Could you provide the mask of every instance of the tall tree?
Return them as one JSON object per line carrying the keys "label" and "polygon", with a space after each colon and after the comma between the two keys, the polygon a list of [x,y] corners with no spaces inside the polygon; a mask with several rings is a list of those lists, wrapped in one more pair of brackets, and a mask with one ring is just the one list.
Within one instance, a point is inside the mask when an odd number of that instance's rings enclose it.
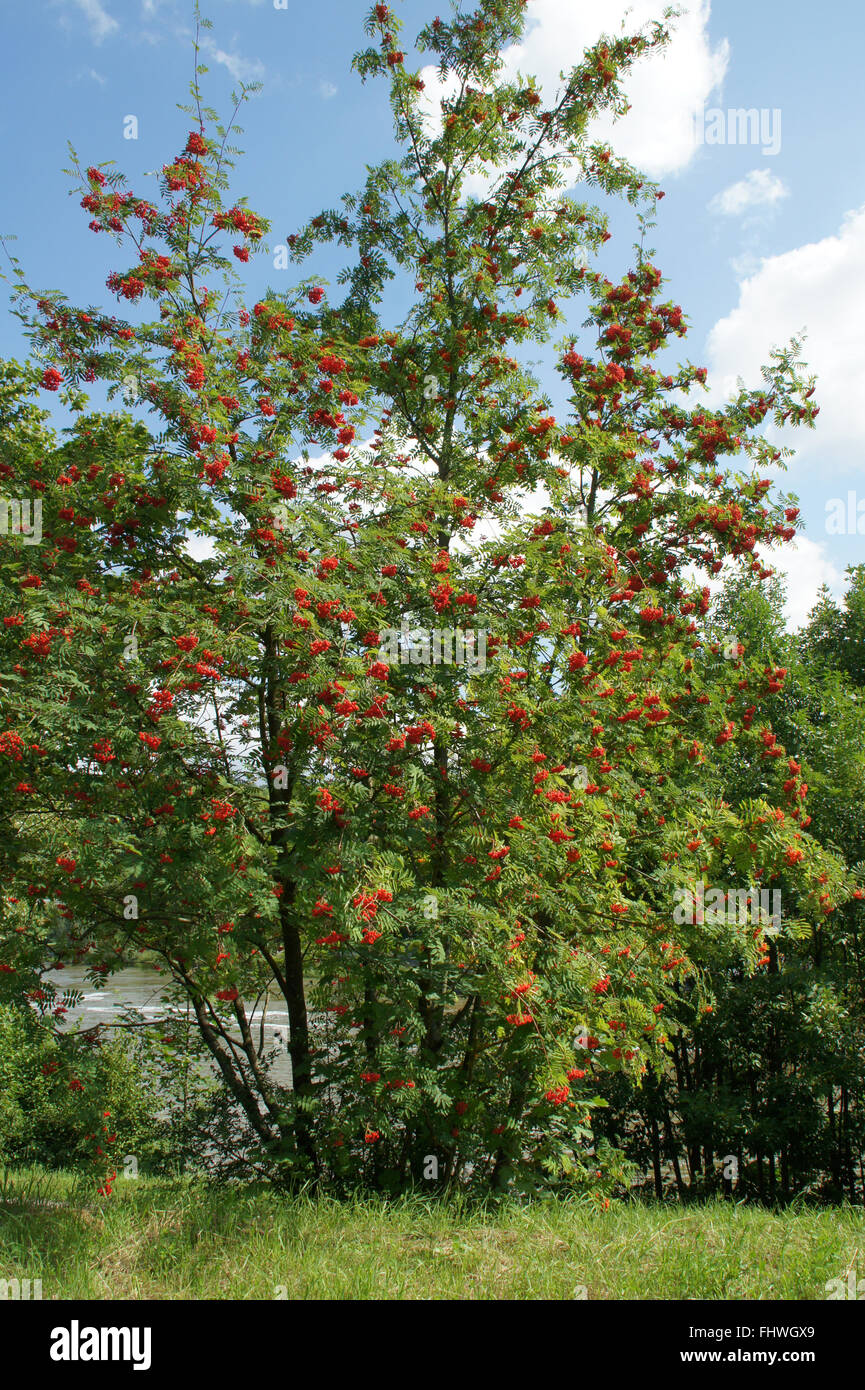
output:
{"label": "tall tree", "polygon": [[[568,73],[550,106],[531,81],[504,81],[501,51],[522,33],[521,0],[483,0],[474,13],[427,25],[418,43],[437,60],[442,112],[430,110],[387,5],[373,6],[359,72],[388,81],[401,157],[370,171],[365,187],[291,239],[299,257],[328,237],[355,251],[339,306],[316,284],[242,308],[218,234],[228,232],[240,263],[268,231],[265,222],[226,195],[230,135],[192,94],[197,128],[164,171],[159,209],[93,166],[82,189],[94,230],[133,237],[138,262],[108,279],[120,300],[158,303],[157,321],[132,325],[42,294],[32,324],[50,390],[65,383],[80,414],[69,440],[38,461],[24,449],[13,476],[42,484],[46,539],[23,578],[13,562],[0,570],[17,622],[5,628],[9,733],[24,781],[12,813],[28,834],[5,883],[62,903],[79,956],[103,973],[142,949],[158,953],[191,1002],[203,1038],[258,1147],[295,1176],[393,1187],[419,1180],[529,1185],[595,1173],[589,1145],[599,1074],[625,1069],[638,1078],[666,1045],[662,1014],[685,979],[702,991],[691,958],[704,924],[669,927],[677,891],[702,876],[767,878],[795,862],[804,916],[846,892],[842,867],[801,829],[804,787],[792,767],[749,804],[733,811],[694,772],[730,741],[761,749],[760,703],[783,685],[783,670],[719,652],[697,659],[697,620],[712,600],[700,577],[731,557],[769,577],[757,550],[792,538],[796,509],[770,495],[764,467],[783,460],[758,430],[768,415],[812,423],[811,387],[793,348],[777,353],[764,384],[718,412],[680,403],[706,376],[691,364],[664,376],[653,361],[687,326],[646,252],[617,284],[587,266],[608,235],[604,213],[567,192],[574,180],[631,200],[644,227],[658,192],[590,134],[598,113],[625,109],[618,79],[665,31],[601,41]],[[587,295],[586,343],[568,333],[557,358],[573,407],[562,423],[517,355],[566,326],[555,298]],[[89,377],[129,386],[151,405],[160,430],[84,414],[77,386]],[[254,1005],[277,996],[289,1010],[293,1087],[278,1086],[251,1026]],[[384,285],[404,274],[416,299],[396,329],[379,323]],[[32,830],[47,803],[68,828],[67,844],[49,858]],[[730,927],[744,962],[757,962],[763,933]],[[29,719],[50,735],[41,754],[18,731]],[[365,409],[378,412],[373,441],[358,442]],[[202,560],[184,543],[191,529],[210,544]]]}

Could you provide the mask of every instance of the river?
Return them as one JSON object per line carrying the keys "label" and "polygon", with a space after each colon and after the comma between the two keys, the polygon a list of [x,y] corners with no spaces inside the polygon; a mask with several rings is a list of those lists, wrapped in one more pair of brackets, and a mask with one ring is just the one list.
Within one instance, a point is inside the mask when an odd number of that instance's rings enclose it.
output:
{"label": "river", "polygon": [[[169,981],[165,973],[144,965],[126,968],[107,978],[104,987],[98,989],[87,979],[84,966],[70,966],[45,974],[58,990],[76,990],[83,994],[81,1001],[67,1010],[66,1021],[70,1031],[75,1027],[87,1027],[121,1018],[124,1010],[131,1007],[137,1010],[144,1019],[166,1016],[171,1006],[165,1003],[164,996]],[[265,1051],[277,1046],[279,1050],[271,1069],[274,1079],[283,1084],[290,1084],[291,1070],[287,1051],[288,1015],[283,1003],[282,1007],[269,1004],[263,1019]],[[262,1013],[259,1007],[249,1017],[254,1038],[257,1042],[262,1021]],[[185,1017],[185,1009],[174,1006],[174,1017]]]}

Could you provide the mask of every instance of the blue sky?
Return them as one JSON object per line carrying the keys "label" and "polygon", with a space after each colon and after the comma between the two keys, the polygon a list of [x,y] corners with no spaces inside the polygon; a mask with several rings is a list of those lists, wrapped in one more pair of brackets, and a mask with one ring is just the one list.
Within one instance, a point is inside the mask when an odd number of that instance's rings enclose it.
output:
{"label": "blue sky", "polygon": [[[791,620],[804,616],[821,581],[841,591],[844,566],[865,560],[865,410],[865,159],[862,152],[861,70],[865,17],[862,0],[828,0],[819,7],[794,0],[685,0],[667,57],[644,66],[629,83],[634,108],[613,136],[616,145],[666,189],[653,242],[672,297],[682,304],[693,326],[682,351],[710,371],[711,400],[718,403],[738,373],[754,385],[771,346],[807,327],[806,359],[818,374],[821,411],[816,432],[789,438],[801,449],[782,484],[800,495],[807,535],[788,561]],[[69,140],[86,164],[115,160],[144,197],[155,184],[145,176],[179,150],[190,124],[175,104],[186,99],[191,67],[192,0],[31,0],[3,10],[4,85],[0,99],[0,233],[17,236],[15,249],[31,282],[41,288],[61,287],[75,303],[111,302],[104,285],[114,247],[91,234],[63,174]],[[247,105],[235,191],[273,223],[272,245],[361,180],[364,167],[392,151],[389,112],[381,85],[362,86],[350,69],[351,55],[363,42],[364,0],[288,0],[281,10],[270,0],[205,0],[209,18],[207,100],[224,112],[236,80],[261,80],[264,91]],[[645,0],[531,0],[526,40],[509,61],[547,84],[603,30],[616,28],[628,7],[637,25],[660,14],[662,5]],[[627,269],[635,229],[626,216],[615,217],[604,269],[617,276]],[[448,0],[390,0],[406,23],[403,46]],[[861,534],[840,534],[826,507],[852,492],[862,505]],[[738,109],[759,112],[772,139],[756,141],[727,114]],[[16,319],[0,317],[0,353],[21,355],[24,348]],[[249,266],[251,293],[281,279],[267,258]],[[137,116],[138,139],[124,139],[124,117]]]}

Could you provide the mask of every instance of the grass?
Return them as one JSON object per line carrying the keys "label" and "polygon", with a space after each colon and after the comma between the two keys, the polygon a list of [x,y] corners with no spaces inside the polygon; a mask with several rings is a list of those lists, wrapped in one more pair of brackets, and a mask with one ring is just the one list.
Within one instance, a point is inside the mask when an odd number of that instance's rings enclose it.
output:
{"label": "grass", "polygon": [[287,1197],[266,1189],[214,1189],[201,1183],[145,1178],[117,1182],[112,1197],[95,1205],[70,1175],[17,1173],[0,1180],[0,1278],[42,1279],[43,1299],[315,1300],[544,1299],[825,1299],[825,1283],[865,1264],[865,1213],[855,1209],[766,1211],[718,1201],[697,1207],[614,1203],[605,1211],[568,1199],[508,1205],[486,1210],[413,1198],[386,1203],[370,1199],[341,1203],[325,1198]]}

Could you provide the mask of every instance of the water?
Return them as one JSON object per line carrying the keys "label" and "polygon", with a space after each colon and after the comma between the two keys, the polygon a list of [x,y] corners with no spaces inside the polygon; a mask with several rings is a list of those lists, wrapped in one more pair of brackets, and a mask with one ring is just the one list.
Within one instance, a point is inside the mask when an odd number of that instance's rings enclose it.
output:
{"label": "water", "polygon": [[[108,978],[103,988],[98,989],[88,980],[84,966],[69,966],[46,974],[45,978],[53,983],[58,990],[78,990],[84,995],[81,1001],[68,1009],[65,1019],[68,1030],[89,1027],[121,1019],[125,1009],[132,1007],[145,1019],[186,1019],[186,1007],[166,1003],[164,995],[171,982],[166,973],[149,966],[137,965],[120,971]],[[287,1049],[288,1030],[288,1014],[281,1000],[280,1005],[269,1004],[263,1016],[264,1051],[270,1051],[275,1045],[279,1051],[270,1069],[274,1080],[282,1084],[290,1084],[291,1070]],[[261,1006],[248,1015],[253,1038],[258,1043],[262,1019]],[[251,1009],[252,1001],[247,1001],[247,1009]]]}

